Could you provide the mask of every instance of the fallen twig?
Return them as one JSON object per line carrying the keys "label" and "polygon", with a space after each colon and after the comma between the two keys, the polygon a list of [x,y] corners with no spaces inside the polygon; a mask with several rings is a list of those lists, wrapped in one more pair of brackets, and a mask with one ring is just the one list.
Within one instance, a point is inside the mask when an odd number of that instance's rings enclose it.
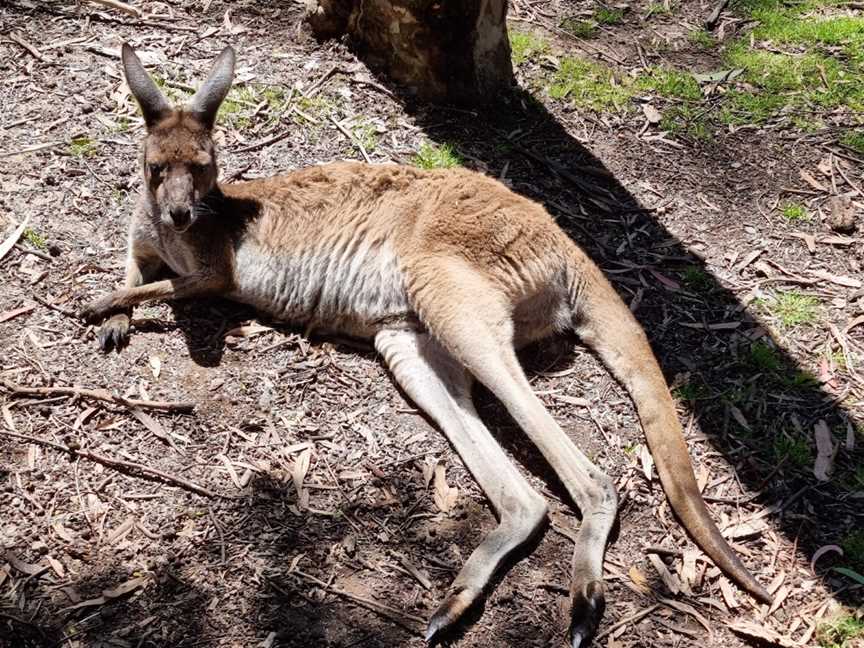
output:
{"label": "fallen twig", "polygon": [[243,153],[255,151],[283,140],[289,137],[293,131],[290,129],[286,129],[281,133],[261,141],[236,150],[233,153]]}
{"label": "fallen twig", "polygon": [[138,463],[110,457],[97,453],[68,446],[36,437],[0,430],[0,435],[25,441],[52,448],[60,451],[67,452],[77,457],[90,460],[112,468],[123,468],[136,471],[149,476],[210,498],[216,498],[220,496],[206,488],[184,478]]}
{"label": "fallen twig", "polygon": [[51,303],[36,294],[29,295],[33,300],[50,309],[76,321],[76,322],[81,318],[74,312]]}
{"label": "fallen twig", "polygon": [[359,150],[367,163],[371,163],[371,160],[362,143],[353,135],[336,119],[331,115],[329,118],[339,131],[343,133]]}
{"label": "fallen twig", "polygon": [[114,9],[135,17],[140,18],[142,14],[140,10],[125,3],[118,0],[90,0],[90,2]]}
{"label": "fallen twig", "polygon": [[20,154],[35,152],[59,146],[65,143],[61,141],[56,141],[52,142],[49,142],[33,145],[17,150],[0,152],[0,158],[9,157]]}
{"label": "fallen twig", "polygon": [[0,244],[0,259],[1,261],[17,242],[26,228],[29,221],[29,213],[24,219],[24,220],[12,233],[7,239]]}
{"label": "fallen twig", "polygon": [[118,404],[130,408],[140,408],[153,409],[168,412],[188,413],[194,410],[195,404],[187,402],[128,399],[111,393],[105,390],[80,388],[76,387],[25,387],[0,378],[0,383],[15,395],[43,397],[48,396],[73,396]]}
{"label": "fallen twig", "polygon": [[[344,597],[361,606],[383,615],[398,623],[410,631],[423,636],[426,620],[417,616],[367,598],[359,596],[333,586],[313,576],[294,568],[290,573],[301,577],[317,585],[328,592]],[[419,628],[413,624],[420,624]]]}
{"label": "fallen twig", "polygon": [[20,46],[33,56],[33,57],[42,62],[48,62],[42,54],[34,46],[13,33],[8,34],[8,38]]}
{"label": "fallen twig", "polygon": [[651,613],[661,606],[659,604],[655,604],[638,612],[628,616],[597,634],[594,638],[595,641],[598,641],[609,634],[628,624],[639,620]]}
{"label": "fallen twig", "polygon": [[704,22],[704,28],[708,31],[713,31],[718,21],[721,14],[728,4],[730,0],[720,0]]}

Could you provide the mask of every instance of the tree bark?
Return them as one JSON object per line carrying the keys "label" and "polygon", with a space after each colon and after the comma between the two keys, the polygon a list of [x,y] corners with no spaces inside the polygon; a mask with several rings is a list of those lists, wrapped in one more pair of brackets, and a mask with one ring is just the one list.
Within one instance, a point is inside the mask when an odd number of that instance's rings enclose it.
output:
{"label": "tree bark", "polygon": [[493,100],[495,95],[513,85],[513,74],[506,25],[507,0],[307,0],[307,20],[318,38],[329,38],[348,34],[357,53],[371,67],[379,69],[397,83],[426,100],[470,104]]}

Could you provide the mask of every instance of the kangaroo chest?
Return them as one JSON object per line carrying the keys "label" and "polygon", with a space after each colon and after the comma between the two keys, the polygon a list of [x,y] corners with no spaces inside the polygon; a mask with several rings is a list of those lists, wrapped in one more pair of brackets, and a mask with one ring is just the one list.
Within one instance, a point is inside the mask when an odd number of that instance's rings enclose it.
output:
{"label": "kangaroo chest", "polygon": [[235,299],[248,304],[276,318],[328,332],[369,338],[385,325],[411,318],[402,275],[394,252],[386,242],[358,239],[342,242],[336,241],[287,250],[269,249],[257,242],[245,242],[238,247],[235,258]]}

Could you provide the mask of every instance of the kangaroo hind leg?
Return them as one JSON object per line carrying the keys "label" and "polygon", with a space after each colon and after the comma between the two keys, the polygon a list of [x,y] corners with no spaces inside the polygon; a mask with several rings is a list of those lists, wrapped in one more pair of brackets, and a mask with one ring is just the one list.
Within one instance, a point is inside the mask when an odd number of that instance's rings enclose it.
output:
{"label": "kangaroo hind leg", "polygon": [[[484,275],[476,271],[467,262],[439,259],[418,263],[414,268],[413,282],[409,285],[416,310],[431,333],[447,350],[498,398],[544,456],[581,511],[582,522],[576,538],[572,567],[571,595],[572,599],[571,639],[574,648],[578,648],[587,642],[595,632],[605,605],[602,565],[605,546],[617,513],[617,495],[612,480],[589,460],[565,434],[534,393],[518,361],[514,348],[513,306],[506,294]],[[548,314],[548,318],[555,318],[554,307]]]}
{"label": "kangaroo hind leg", "polygon": [[487,535],[466,561],[453,582],[445,599],[429,621],[426,638],[430,641],[453,624],[480,596],[490,580],[514,550],[535,534],[546,519],[546,503],[519,472],[481,421],[471,401],[471,377],[459,363],[427,334],[386,330],[376,336],[375,345],[386,361],[398,383],[409,397],[432,418],[454,447],[492,504],[499,519],[499,525]]}

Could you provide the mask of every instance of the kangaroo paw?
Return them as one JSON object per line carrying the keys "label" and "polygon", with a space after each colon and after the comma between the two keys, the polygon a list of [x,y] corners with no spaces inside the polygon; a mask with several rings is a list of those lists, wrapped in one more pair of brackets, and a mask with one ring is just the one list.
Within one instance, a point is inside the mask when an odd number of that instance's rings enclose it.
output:
{"label": "kangaroo paw", "polygon": [[570,632],[572,648],[583,648],[589,644],[596,631],[605,608],[605,587],[602,581],[595,580],[589,582],[583,587],[577,589],[573,597]]}
{"label": "kangaroo paw", "polygon": [[101,326],[98,333],[98,340],[100,348],[107,353],[112,349],[121,350],[128,342],[128,334],[130,323],[128,315],[124,314],[117,314],[106,320]]}
{"label": "kangaroo paw", "polygon": [[451,627],[481,595],[481,590],[471,587],[461,587],[447,596],[433,615],[429,622],[425,637],[428,643],[435,643],[440,635]]}

